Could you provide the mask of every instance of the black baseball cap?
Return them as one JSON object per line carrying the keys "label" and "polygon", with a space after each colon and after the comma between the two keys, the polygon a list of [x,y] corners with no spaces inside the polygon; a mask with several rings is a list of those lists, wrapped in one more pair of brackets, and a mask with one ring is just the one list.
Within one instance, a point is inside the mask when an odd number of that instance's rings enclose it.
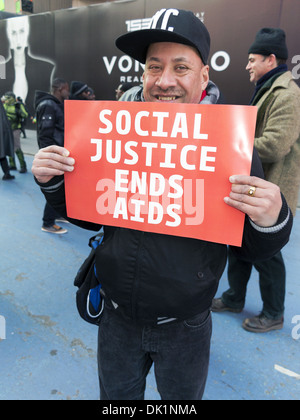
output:
{"label": "black baseball cap", "polygon": [[188,45],[197,49],[204,64],[207,65],[210,48],[210,36],[208,30],[198,17],[193,12],[179,9],[162,9],[153,16],[150,29],[145,29],[127,33],[119,37],[116,41],[116,45],[119,49],[138,61],[145,64],[148,47],[152,44],[159,42],[167,42],[178,43]]}

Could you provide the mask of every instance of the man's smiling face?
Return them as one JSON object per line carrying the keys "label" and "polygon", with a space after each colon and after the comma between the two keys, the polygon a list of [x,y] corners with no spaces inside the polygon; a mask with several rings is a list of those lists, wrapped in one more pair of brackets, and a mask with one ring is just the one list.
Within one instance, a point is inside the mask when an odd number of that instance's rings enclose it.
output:
{"label": "man's smiling face", "polygon": [[270,60],[271,56],[267,57],[257,54],[250,54],[248,58],[248,63],[246,69],[248,72],[249,70],[250,82],[251,82],[256,84],[260,78],[264,76],[267,73],[273,68],[270,64]]}
{"label": "man's smiling face", "polygon": [[200,103],[202,93],[207,86],[209,79],[209,67],[204,65],[197,51],[193,47],[176,43],[163,42],[151,44],[148,50],[144,75],[143,74],[144,95],[145,101],[153,102],[186,103]]}

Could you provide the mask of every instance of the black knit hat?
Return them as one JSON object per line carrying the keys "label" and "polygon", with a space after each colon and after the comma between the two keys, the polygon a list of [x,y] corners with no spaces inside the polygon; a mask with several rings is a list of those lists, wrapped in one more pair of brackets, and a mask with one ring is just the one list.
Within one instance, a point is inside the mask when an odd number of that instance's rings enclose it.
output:
{"label": "black knit hat", "polygon": [[162,9],[153,16],[150,29],[141,30],[128,33],[120,37],[116,41],[116,46],[124,52],[142,63],[145,63],[147,51],[150,44],[160,42],[168,42],[184,44],[195,47],[198,51],[204,64],[207,64],[210,48],[210,35],[204,24],[200,20],[193,12],[184,10],[174,9]]}
{"label": "black knit hat", "polygon": [[254,42],[249,49],[248,54],[258,54],[262,55],[267,56],[274,54],[277,58],[286,60],[288,57],[288,51],[286,43],[286,37],[285,33],[282,29],[276,28],[262,28],[257,34]]}
{"label": "black knit hat", "polygon": [[72,96],[75,96],[80,95],[80,94],[88,89],[88,85],[82,82],[78,81],[72,81],[71,83],[70,92]]}

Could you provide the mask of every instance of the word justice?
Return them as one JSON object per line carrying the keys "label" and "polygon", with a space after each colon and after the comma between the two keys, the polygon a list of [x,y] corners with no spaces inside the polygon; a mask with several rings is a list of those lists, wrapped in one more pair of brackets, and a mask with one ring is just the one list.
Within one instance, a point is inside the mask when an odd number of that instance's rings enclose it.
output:
{"label": "word justice", "polygon": [[[194,171],[197,169],[200,171],[215,172],[215,166],[211,165],[216,161],[217,148],[208,146],[186,145],[180,145],[173,143],[163,143],[143,142],[140,144],[135,141],[108,140],[96,139],[91,139],[91,144],[96,144],[96,155],[91,157],[91,162],[100,162],[103,156],[103,149],[105,148],[105,158],[107,163],[114,164],[118,164],[121,162],[127,165],[134,165],[142,163],[147,167],[151,167],[155,163],[160,162],[159,165],[162,168],[177,169],[178,163],[172,161],[172,152],[180,148],[180,159],[179,163],[182,169],[190,171]],[[198,168],[196,166],[195,162],[197,154],[200,154],[199,160],[200,160]],[[137,149],[140,149],[138,153]],[[103,145],[105,142],[105,147]]]}

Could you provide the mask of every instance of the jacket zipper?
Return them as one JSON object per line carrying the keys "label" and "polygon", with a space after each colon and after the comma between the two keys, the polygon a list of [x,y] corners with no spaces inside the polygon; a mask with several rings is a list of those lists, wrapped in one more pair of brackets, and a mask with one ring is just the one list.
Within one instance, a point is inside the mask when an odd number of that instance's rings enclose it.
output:
{"label": "jacket zipper", "polygon": [[132,319],[136,321],[137,317],[137,300],[138,290],[140,282],[140,271],[142,263],[141,252],[142,254],[142,249],[144,244],[144,240],[145,232],[140,231],[140,236],[139,243],[138,247],[136,261],[136,267],[135,276],[132,294]]}

